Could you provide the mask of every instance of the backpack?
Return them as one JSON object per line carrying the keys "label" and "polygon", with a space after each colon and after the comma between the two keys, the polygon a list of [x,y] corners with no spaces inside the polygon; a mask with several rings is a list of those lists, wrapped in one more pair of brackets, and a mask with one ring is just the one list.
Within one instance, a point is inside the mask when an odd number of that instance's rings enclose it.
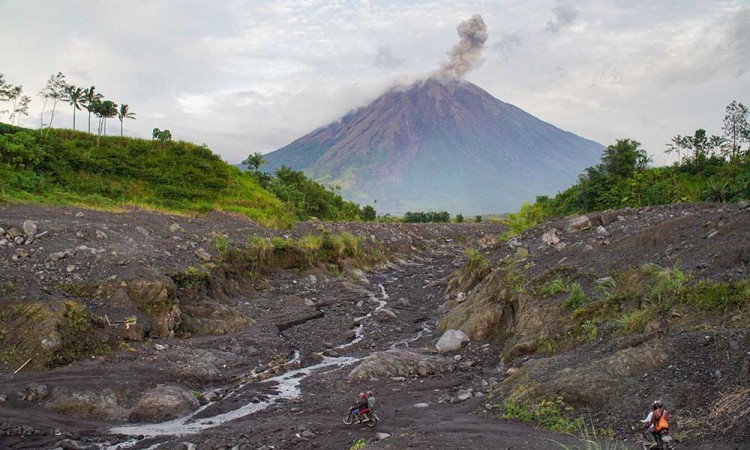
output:
{"label": "backpack", "polygon": [[669,424],[668,422],[669,418],[669,414],[668,410],[664,409],[657,409],[654,413],[652,420],[652,422],[657,432],[663,432],[669,430]]}

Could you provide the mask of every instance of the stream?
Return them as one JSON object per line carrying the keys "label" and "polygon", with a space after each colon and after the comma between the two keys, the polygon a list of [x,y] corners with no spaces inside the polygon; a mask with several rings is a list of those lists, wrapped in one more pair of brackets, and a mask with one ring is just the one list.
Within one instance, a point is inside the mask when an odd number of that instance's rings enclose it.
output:
{"label": "stream", "polygon": [[[263,380],[262,383],[276,383],[276,393],[270,394],[268,399],[255,403],[250,402],[236,409],[210,417],[196,418],[200,413],[217,402],[210,402],[202,406],[187,416],[163,422],[150,424],[135,424],[112,427],[108,431],[113,434],[151,438],[162,436],[173,436],[180,437],[195,434],[207,429],[220,426],[225,423],[263,410],[275,403],[299,398],[302,394],[300,383],[311,374],[318,373],[322,369],[332,367],[335,371],[354,364],[363,358],[345,356],[337,357],[324,356],[322,361],[313,365],[288,371],[280,375]],[[389,297],[384,284],[378,284],[380,291],[380,298],[374,292],[363,290],[370,302],[378,304],[374,310],[363,316],[353,319],[356,324],[354,339],[347,343],[334,347],[333,350],[344,350],[364,340],[364,320],[387,306]],[[105,444],[101,448],[107,449],[126,448],[136,445],[140,440],[132,439],[115,445]],[[288,367],[299,363],[301,359],[299,351],[295,349],[294,356],[281,366]],[[252,381],[248,381],[239,385],[222,399],[235,395]],[[416,337],[404,342],[408,347],[408,343],[421,337],[422,332]],[[278,366],[265,370],[263,374],[276,369]]]}

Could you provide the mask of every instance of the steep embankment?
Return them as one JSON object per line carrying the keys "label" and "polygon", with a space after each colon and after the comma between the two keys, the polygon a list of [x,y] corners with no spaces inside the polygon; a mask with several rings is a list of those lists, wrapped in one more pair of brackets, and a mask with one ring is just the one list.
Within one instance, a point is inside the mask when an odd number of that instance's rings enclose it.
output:
{"label": "steep embankment", "polygon": [[746,202],[738,204],[683,204],[614,211],[546,222],[488,251],[471,255],[468,265],[451,279],[440,329],[462,329],[473,339],[488,339],[500,346],[502,370],[509,375],[494,392],[493,404],[507,416],[524,419],[548,417],[550,400],[561,413],[569,406],[568,417],[590,414],[598,428],[614,430],[620,436],[631,434],[630,427],[654,399],[662,398],[674,414],[673,433],[683,442],[714,441],[746,442],[750,436],[750,280],[750,205]]}
{"label": "steep embankment", "polygon": [[235,212],[270,226],[283,226],[291,223],[293,215],[274,195],[261,188],[255,179],[223,161],[207,147],[184,142],[164,142],[106,136],[99,137],[88,133],[62,129],[32,130],[0,124],[0,202],[14,201],[82,205],[98,208],[117,209],[128,205],[187,213],[205,213],[213,210]]}

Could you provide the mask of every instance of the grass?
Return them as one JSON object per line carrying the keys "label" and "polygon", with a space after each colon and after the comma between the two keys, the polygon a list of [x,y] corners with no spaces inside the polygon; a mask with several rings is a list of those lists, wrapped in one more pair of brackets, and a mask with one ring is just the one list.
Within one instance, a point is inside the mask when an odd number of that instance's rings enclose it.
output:
{"label": "grass", "polygon": [[534,421],[541,427],[553,431],[567,433],[572,433],[583,427],[584,423],[583,418],[570,418],[573,408],[565,404],[562,397],[558,397],[553,400],[542,400],[537,403],[533,404],[521,401],[507,400],[503,403],[503,411],[502,418],[507,419],[515,419],[524,422],[529,422]]}
{"label": "grass", "polygon": [[585,305],[588,299],[582,287],[579,283],[574,283],[570,286],[568,296],[566,302],[566,306],[572,310],[576,310],[580,308]]}
{"label": "grass", "polygon": [[538,293],[542,296],[546,298],[550,298],[560,294],[569,292],[570,286],[568,282],[561,276],[557,276],[556,278],[545,283],[538,289]]}
{"label": "grass", "polygon": [[288,227],[296,220],[315,215],[322,220],[357,220],[362,212],[357,204],[345,201],[338,195],[318,183],[308,179],[300,172],[287,171],[275,177],[268,175],[262,178],[229,165],[207,147],[181,141],[159,143],[143,139],[102,136],[98,141],[96,135],[67,129],[33,130],[0,124],[0,203],[12,202],[78,206],[109,211],[118,211],[129,206],[189,215],[199,215],[214,211],[236,213],[269,227]]}
{"label": "grass", "polygon": [[598,431],[593,425],[583,422],[582,426],[577,429],[574,433],[569,433],[577,437],[577,444],[573,446],[555,441],[553,441],[561,450],[628,450],[629,448],[625,443],[616,441],[604,440],[609,438],[611,433]]}
{"label": "grass", "polygon": [[467,258],[464,268],[466,274],[471,278],[480,279],[487,275],[490,270],[490,265],[488,260],[478,251],[472,248],[467,248],[463,251]]}

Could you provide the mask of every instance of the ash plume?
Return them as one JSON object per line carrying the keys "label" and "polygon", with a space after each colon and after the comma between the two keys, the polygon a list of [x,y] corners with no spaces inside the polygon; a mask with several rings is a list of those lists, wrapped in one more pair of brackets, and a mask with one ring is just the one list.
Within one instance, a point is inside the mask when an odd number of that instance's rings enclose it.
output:
{"label": "ash plume", "polygon": [[451,60],[442,62],[437,76],[442,79],[461,79],[467,72],[471,70],[481,62],[481,57],[482,49],[488,37],[486,26],[481,15],[475,14],[470,18],[460,23],[457,28],[458,33],[460,40],[448,54]]}

